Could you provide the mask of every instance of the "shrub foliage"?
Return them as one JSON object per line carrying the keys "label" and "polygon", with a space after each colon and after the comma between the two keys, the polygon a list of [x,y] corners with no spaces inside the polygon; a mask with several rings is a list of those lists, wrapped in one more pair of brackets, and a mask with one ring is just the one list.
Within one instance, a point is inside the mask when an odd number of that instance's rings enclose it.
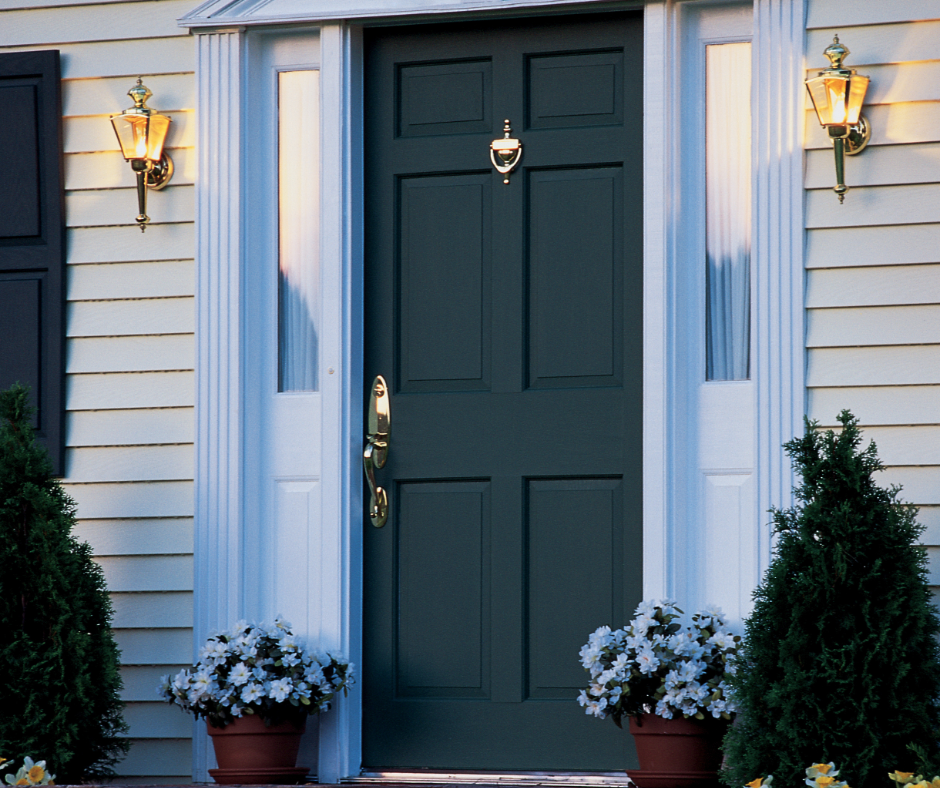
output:
{"label": "shrub foliage", "polygon": [[856,419],[846,410],[839,415],[842,430],[821,432],[809,421],[805,435],[784,445],[803,481],[796,490],[798,506],[772,512],[777,540],[774,559],[755,595],[755,607],[746,625],[737,674],[733,680],[741,716],[725,740],[725,783],[738,787],[762,775],[773,774],[775,785],[802,785],[807,765],[834,760],[852,788],[883,787],[888,771],[916,771],[912,745],[930,758],[936,756],[940,673],[937,637],[940,625],[926,582],[926,555],[917,542],[923,529],[916,521],[916,509],[897,502],[899,488],[881,489],[871,474],[882,468],[873,443],[863,450]]}
{"label": "shrub foliage", "polygon": [[89,545],[77,541],[70,533],[75,521],[75,505],[52,476],[46,451],[34,441],[27,389],[17,385],[0,394],[0,631],[0,754],[19,763],[27,756],[45,760],[60,784],[99,779],[113,775],[113,765],[127,752],[118,667],[119,652],[111,634],[112,609],[101,569],[93,562]]}

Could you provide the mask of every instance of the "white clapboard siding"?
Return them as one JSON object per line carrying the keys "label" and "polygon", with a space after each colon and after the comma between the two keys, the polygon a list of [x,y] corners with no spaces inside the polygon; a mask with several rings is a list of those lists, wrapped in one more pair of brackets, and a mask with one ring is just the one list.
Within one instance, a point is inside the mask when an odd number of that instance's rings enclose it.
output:
{"label": "white clapboard siding", "polygon": [[[124,77],[134,82],[137,77],[170,72],[193,73],[195,66],[195,39],[187,34],[168,38],[149,38],[69,43],[64,42],[31,44],[17,47],[4,47],[3,51],[13,52],[40,49],[58,49],[60,53],[60,66],[63,79],[70,79],[94,77]],[[63,1],[52,5],[67,5]]]}
{"label": "white clapboard siding", "polygon": [[[65,117],[63,123],[63,144],[65,153],[113,151],[116,156],[120,156],[120,147],[109,119],[109,114],[100,114],[93,116]],[[195,114],[191,111],[168,111],[164,113],[172,119],[166,143],[169,148],[184,147],[193,147],[195,142]],[[119,104],[116,109],[106,106],[100,108],[105,112],[120,112],[124,107]]]}
{"label": "white clapboard siding", "polygon": [[846,181],[850,189],[842,205],[832,189],[813,189],[806,192],[806,228],[865,226],[880,224],[908,224],[940,222],[940,190],[933,184],[920,184],[853,188],[849,161],[847,166]]}
{"label": "white clapboard siding", "polygon": [[[924,143],[901,146],[876,146],[866,149],[864,153],[849,159],[847,166],[851,169],[852,186],[875,186],[940,182],[940,143]],[[806,163],[805,186],[809,189],[831,189],[834,183],[834,156],[831,148],[812,150],[806,152]]]}
{"label": "white clapboard siding", "polygon": [[917,521],[925,528],[921,541],[925,544],[940,545],[940,506],[926,506],[922,505],[918,507]]}
{"label": "white clapboard siding", "polygon": [[[64,155],[65,189],[69,191],[89,189],[136,188],[136,177],[130,167],[120,154],[115,140],[114,149],[103,152],[92,152],[72,153]],[[195,184],[196,175],[196,160],[194,148],[168,147],[165,150],[173,161],[174,171],[169,187]]]}
{"label": "white clapboard siding", "polygon": [[77,338],[68,343],[66,369],[69,373],[172,370],[190,370],[194,368],[194,341],[192,335],[168,336],[114,337],[102,338]]}
{"label": "white clapboard siding", "polygon": [[[104,78],[96,76],[92,78],[66,79],[62,82],[63,116],[99,116],[103,113],[116,114],[134,105],[127,92],[136,85],[136,79],[123,76]],[[145,85],[152,91],[153,95],[147,102],[148,107],[164,114],[172,111],[191,110],[195,109],[195,82],[189,73],[176,74],[163,74],[141,77]]]}
{"label": "white clapboard siding", "polygon": [[158,697],[156,690],[164,675],[174,675],[180,671],[176,665],[146,665],[134,666],[126,665],[121,668],[121,676],[123,683],[121,698],[126,702],[149,702]]}
{"label": "white clapboard siding", "polygon": [[147,555],[193,553],[193,521],[191,517],[160,518],[80,520],[73,532],[77,538],[90,544],[96,556]]}
{"label": "white clapboard siding", "polygon": [[913,25],[902,22],[872,26],[854,26],[855,12],[843,15],[843,22],[837,29],[811,29],[807,31],[806,44],[807,62],[811,65],[819,62],[826,63],[823,52],[832,41],[834,33],[838,32],[841,41],[849,45],[851,53],[846,62],[846,66],[857,67],[863,64],[901,63],[912,61],[934,60],[937,56],[937,43],[940,39],[940,20],[923,21]]}
{"label": "white clapboard siding", "polygon": [[[940,547],[932,546],[927,547],[928,567],[928,583],[933,586],[940,586]],[[935,604],[940,603],[940,592],[933,588]]]}
{"label": "white clapboard siding", "polygon": [[124,717],[130,728],[130,737],[135,738],[160,738],[183,737],[190,735],[192,728],[192,718],[177,706],[158,700],[155,695],[155,701],[147,703],[131,703],[125,708]]}
{"label": "white clapboard siding", "polygon": [[905,21],[934,20],[940,16],[936,0],[852,0],[850,7],[842,0],[811,0],[808,9],[806,27],[811,28],[829,27],[835,30],[841,30],[846,24],[857,25],[875,25]]}
{"label": "white clapboard siding", "polygon": [[109,590],[113,592],[130,591],[192,591],[193,581],[193,563],[191,555],[171,556],[126,556],[96,557],[104,572]]}
{"label": "white clapboard siding", "polygon": [[[876,106],[912,102],[926,102],[940,100],[940,87],[936,84],[940,75],[940,62],[934,61],[899,63],[880,65],[868,65],[855,57],[854,50],[847,60],[847,65],[858,69],[859,73],[869,76],[871,80],[865,98],[865,107],[864,114],[868,115],[869,111]],[[816,76],[822,66],[815,67],[811,66],[806,72],[807,78]],[[805,109],[812,110],[812,102],[807,91],[804,95]],[[819,57],[822,62],[828,64],[826,59]]]}
{"label": "white clapboard siding", "polygon": [[[129,188],[73,191],[66,193],[66,221],[68,227],[89,227],[121,224],[134,219],[139,211],[136,188]],[[157,192],[150,191],[147,196],[147,213],[153,222],[190,222],[195,212],[194,201],[194,186],[171,183],[169,187]]]}
{"label": "white clapboard siding", "polygon": [[940,397],[940,386],[920,385],[894,386],[889,384],[882,386],[850,386],[823,388],[810,388],[808,394],[808,416],[828,428],[836,424],[836,417],[842,409],[847,409],[857,416],[863,425],[915,425],[936,423]]}
{"label": "white clapboard siding", "polygon": [[189,481],[73,484],[65,480],[62,487],[78,504],[78,515],[80,519],[110,519],[176,517],[193,517],[193,483]]}
{"label": "white clapboard siding", "polygon": [[102,482],[165,481],[193,479],[194,452],[192,444],[177,445],[133,446],[74,448],[66,449],[66,477],[70,483]]}
{"label": "white clapboard siding", "polygon": [[115,638],[122,653],[121,659],[122,665],[139,665],[184,666],[193,664],[193,652],[192,631],[187,627],[177,629],[120,629],[115,631]]}
{"label": "white clapboard siding", "polygon": [[191,742],[187,739],[168,739],[140,739],[135,741],[128,755],[120,764],[120,784],[129,784],[126,776],[137,776],[149,783],[158,782],[149,776],[171,778],[167,782],[188,783],[191,779]]}
{"label": "white clapboard siding", "polygon": [[824,386],[836,386],[909,385],[940,384],[940,347],[929,345],[908,347],[821,348],[808,350],[807,385],[811,387]]}
{"label": "white clapboard siding", "polygon": [[176,19],[193,9],[193,0],[162,0],[158,2],[135,2],[39,9],[0,11],[0,47],[20,47],[41,44],[49,45],[65,42],[135,39],[185,36],[188,32],[176,25]]}
{"label": "white clapboard siding", "polygon": [[940,246],[936,243],[940,236],[940,224],[849,227],[824,228],[806,231],[806,268],[849,267],[876,265],[900,265],[940,262]]}
{"label": "white clapboard siding", "polygon": [[806,347],[864,346],[929,344],[940,343],[940,305],[917,305],[916,306],[852,307],[832,309],[808,309],[807,314],[807,328]]}
{"label": "white clapboard siding", "polygon": [[195,289],[195,267],[192,260],[152,263],[120,263],[93,265],[78,265],[70,267],[68,274],[68,301],[97,301],[107,299],[125,299],[164,298],[178,296],[193,296]]}
{"label": "white clapboard siding", "polygon": [[143,235],[147,242],[143,244],[141,230],[134,223],[135,209],[132,205],[128,220],[120,219],[131,222],[120,226],[72,229],[67,232],[69,253],[67,261],[71,264],[170,260],[190,259],[194,257],[194,224],[151,224]]}
{"label": "white clapboard siding", "polygon": [[173,592],[115,592],[110,595],[114,610],[113,626],[120,628],[178,628],[191,627],[193,623],[193,608],[192,591],[175,591]]}
{"label": "white clapboard siding", "polygon": [[807,273],[806,306],[811,308],[886,305],[940,304],[940,264],[929,265],[882,267],[818,269]]}
{"label": "white clapboard siding", "polygon": [[[940,101],[919,101],[899,104],[865,105],[863,112],[870,122],[872,131],[869,147],[883,145],[933,142],[940,139]],[[812,109],[807,107],[804,115],[805,147],[809,149],[831,149],[831,142],[819,123]],[[853,157],[847,157],[846,174],[850,177]],[[864,156],[867,151],[858,155]]]}
{"label": "white clapboard siding", "polygon": [[95,374],[71,374],[66,376],[66,407],[68,411],[129,408],[190,407],[194,405],[194,376],[192,371],[155,373],[140,372]]}
{"label": "white clapboard siding", "polygon": [[191,408],[163,408],[159,409],[77,411],[70,413],[66,428],[66,445],[70,447],[89,446],[131,446],[192,443],[194,439],[193,412]]}
{"label": "white clapboard siding", "polygon": [[902,490],[899,496],[900,501],[917,505],[935,505],[940,504],[940,467],[932,466],[892,466],[875,474],[876,481],[880,486],[900,485]]}
{"label": "white clapboard siding", "polygon": [[905,465],[916,465],[920,466],[935,465],[940,466],[940,425],[919,425],[918,426],[864,427],[864,438],[866,442],[874,441],[878,448],[879,459],[887,466]]}
{"label": "white clapboard siding", "polygon": [[69,303],[67,310],[66,331],[68,337],[103,337],[114,336],[188,334],[194,333],[194,300],[189,296],[127,300],[83,301]]}

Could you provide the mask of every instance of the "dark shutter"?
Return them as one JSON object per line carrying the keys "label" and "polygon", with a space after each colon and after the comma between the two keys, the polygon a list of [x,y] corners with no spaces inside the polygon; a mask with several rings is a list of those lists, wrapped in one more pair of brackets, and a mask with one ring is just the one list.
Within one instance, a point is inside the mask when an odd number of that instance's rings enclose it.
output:
{"label": "dark shutter", "polygon": [[57,475],[64,472],[64,304],[65,248],[59,51],[43,51],[0,54],[0,149],[3,153],[3,164],[0,168],[0,390],[18,381],[32,388],[32,403],[37,409],[34,425],[38,437],[48,449]]}

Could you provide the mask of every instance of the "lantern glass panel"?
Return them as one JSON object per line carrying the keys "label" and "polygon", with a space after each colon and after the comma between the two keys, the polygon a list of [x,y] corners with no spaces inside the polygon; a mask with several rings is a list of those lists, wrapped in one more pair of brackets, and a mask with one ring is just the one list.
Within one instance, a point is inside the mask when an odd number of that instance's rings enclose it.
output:
{"label": "lantern glass panel", "polygon": [[847,116],[847,123],[853,125],[858,123],[862,107],[869,82],[869,76],[854,75],[851,80],[851,85],[849,89]]}
{"label": "lantern glass panel", "polygon": [[146,142],[147,138],[148,116],[136,114],[122,114],[111,117],[111,121],[120,144],[124,158],[129,161],[146,158],[147,150]]}
{"label": "lantern glass panel", "polygon": [[149,129],[149,134],[147,140],[147,152],[146,157],[153,162],[158,162],[161,158],[163,154],[163,149],[171,120],[168,116],[154,113],[150,116]]}
{"label": "lantern glass panel", "polygon": [[829,94],[826,88],[825,78],[821,76],[807,81],[806,85],[812,99],[818,120],[822,126],[826,126],[830,121],[831,115]]}

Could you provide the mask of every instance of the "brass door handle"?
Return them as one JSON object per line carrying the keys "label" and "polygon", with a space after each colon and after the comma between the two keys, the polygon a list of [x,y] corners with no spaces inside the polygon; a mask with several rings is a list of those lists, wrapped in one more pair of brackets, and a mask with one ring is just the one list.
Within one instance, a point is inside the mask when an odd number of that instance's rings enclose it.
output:
{"label": "brass door handle", "polygon": [[383,527],[388,517],[388,498],[386,490],[376,484],[374,470],[384,467],[388,455],[390,431],[390,413],[388,389],[385,379],[380,375],[373,381],[370,399],[368,419],[368,431],[366,435],[366,445],[363,452],[363,465],[371,496],[369,512],[370,520],[375,527]]}

